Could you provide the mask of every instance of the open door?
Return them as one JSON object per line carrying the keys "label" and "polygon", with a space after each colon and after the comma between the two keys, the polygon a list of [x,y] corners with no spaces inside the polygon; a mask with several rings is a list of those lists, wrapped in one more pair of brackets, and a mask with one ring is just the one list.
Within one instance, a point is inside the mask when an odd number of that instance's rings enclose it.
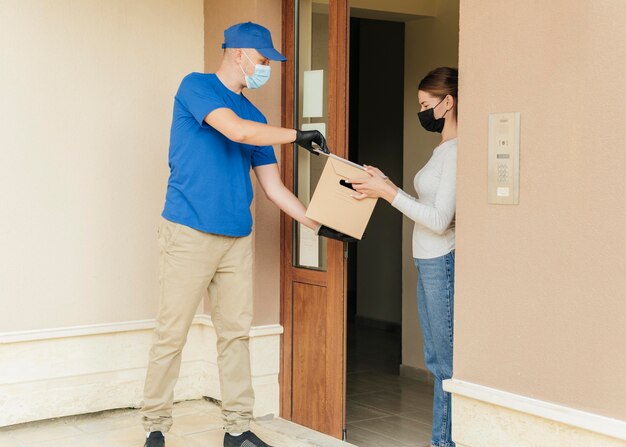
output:
{"label": "open door", "polygon": [[[284,327],[281,373],[281,417],[341,439],[345,432],[345,366],[346,332],[345,327],[346,247],[340,242],[319,237],[284,214],[281,221],[281,250],[282,260],[281,321]],[[282,126],[319,130],[325,133],[331,152],[347,158],[348,124],[348,52],[349,0],[283,0],[283,48],[288,59],[282,74],[283,95]],[[314,190],[326,160],[292,145],[284,145],[282,149],[281,168],[284,183],[307,205]]]}

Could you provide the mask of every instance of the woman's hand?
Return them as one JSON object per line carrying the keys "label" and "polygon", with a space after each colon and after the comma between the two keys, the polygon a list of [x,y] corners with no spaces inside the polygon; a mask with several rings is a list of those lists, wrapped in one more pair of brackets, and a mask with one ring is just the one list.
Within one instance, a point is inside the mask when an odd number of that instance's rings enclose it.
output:
{"label": "woman's hand", "polygon": [[364,165],[366,173],[370,176],[362,178],[349,179],[349,183],[351,183],[353,187],[360,195],[354,195],[353,197],[359,200],[369,197],[374,198],[382,198],[392,203],[397,193],[398,187],[393,184],[379,169],[371,166]]}

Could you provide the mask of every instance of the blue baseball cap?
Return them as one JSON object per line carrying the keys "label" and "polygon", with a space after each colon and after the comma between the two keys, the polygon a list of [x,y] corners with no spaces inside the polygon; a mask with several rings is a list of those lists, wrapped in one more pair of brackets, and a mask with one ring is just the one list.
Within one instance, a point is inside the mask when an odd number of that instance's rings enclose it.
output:
{"label": "blue baseball cap", "polygon": [[250,22],[233,25],[224,31],[224,42],[221,48],[251,48],[255,49],[269,60],[284,61],[288,60],[283,55],[274,48],[270,31],[266,28],[260,25]]}

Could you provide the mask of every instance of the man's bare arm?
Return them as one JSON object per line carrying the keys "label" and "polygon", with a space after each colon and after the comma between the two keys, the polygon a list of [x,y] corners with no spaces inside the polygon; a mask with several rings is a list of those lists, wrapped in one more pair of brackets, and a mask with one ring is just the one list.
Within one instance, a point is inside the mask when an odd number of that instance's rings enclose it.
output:
{"label": "man's bare arm", "polygon": [[296,196],[283,185],[277,163],[259,166],[254,168],[255,174],[259,182],[267,197],[274,203],[284,212],[299,222],[316,231],[320,227],[319,223],[306,217],[305,214],[306,210],[304,206]]}

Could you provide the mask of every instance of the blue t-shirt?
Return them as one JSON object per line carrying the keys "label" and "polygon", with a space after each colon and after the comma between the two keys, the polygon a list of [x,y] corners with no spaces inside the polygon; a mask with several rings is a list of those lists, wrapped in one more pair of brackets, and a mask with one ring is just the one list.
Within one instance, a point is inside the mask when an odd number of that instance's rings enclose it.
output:
{"label": "blue t-shirt", "polygon": [[250,208],[253,197],[253,190],[250,178],[250,168],[277,162],[272,146],[253,146],[232,141],[203,121],[208,114],[217,108],[228,108],[241,118],[263,123],[268,123],[262,113],[242,94],[237,94],[226,88],[215,74],[191,73],[184,78],[175,97],[170,139],[169,158],[170,173],[164,210],[162,216],[168,220],[188,226],[204,232],[237,237],[249,235],[252,230],[252,219]]}

